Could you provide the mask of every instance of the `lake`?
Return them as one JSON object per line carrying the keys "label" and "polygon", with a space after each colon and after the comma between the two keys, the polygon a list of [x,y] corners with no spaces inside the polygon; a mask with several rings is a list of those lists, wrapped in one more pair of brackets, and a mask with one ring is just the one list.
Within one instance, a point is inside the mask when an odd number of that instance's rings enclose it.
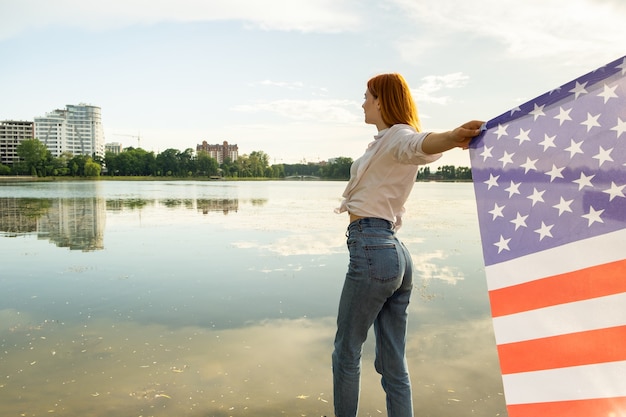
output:
{"label": "lake", "polygon": [[[317,181],[207,182],[183,181],[81,181],[67,182],[0,183],[0,416],[126,417],[171,416],[332,416],[331,356],[337,306],[348,262],[345,238],[347,215],[334,214],[346,183]],[[507,416],[489,306],[472,183],[417,183],[406,206],[407,213],[398,235],[411,251],[417,272],[410,308],[407,356],[413,384],[416,417]],[[386,416],[384,395],[373,366],[374,343],[371,336],[364,347],[360,416]]]}

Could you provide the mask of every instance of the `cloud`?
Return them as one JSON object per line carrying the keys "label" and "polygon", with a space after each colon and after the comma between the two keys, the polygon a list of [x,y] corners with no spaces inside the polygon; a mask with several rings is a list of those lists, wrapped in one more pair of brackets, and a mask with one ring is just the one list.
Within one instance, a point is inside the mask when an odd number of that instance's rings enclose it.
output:
{"label": "cloud", "polygon": [[242,249],[258,249],[282,256],[311,255],[309,256],[330,255],[345,252],[345,237],[339,233],[316,233],[313,239],[310,235],[296,234],[279,238],[269,243],[263,243],[248,241],[242,241],[234,242],[233,246]]}
{"label": "cloud", "polygon": [[421,253],[418,255],[412,255],[414,268],[420,278],[425,281],[436,279],[443,281],[451,285],[456,285],[460,281],[465,279],[463,272],[454,266],[437,264],[447,259],[448,257],[444,251],[437,250],[429,253]]}
{"label": "cloud", "polygon": [[469,77],[460,72],[439,76],[433,75],[422,78],[423,83],[415,89],[412,90],[412,94],[420,102],[430,102],[445,105],[450,100],[449,96],[439,96],[436,94],[443,90],[463,87],[469,79]]}
{"label": "cloud", "polygon": [[297,82],[299,81],[293,82],[275,81],[269,80],[264,80],[260,82],[257,84],[264,86],[284,88],[291,90],[300,90],[304,88],[305,86],[303,82]]}
{"label": "cloud", "polygon": [[[409,18],[421,22],[428,27],[429,36],[440,36],[441,42],[445,42],[457,34],[493,41],[503,45],[507,56],[518,60],[549,58],[560,60],[566,65],[576,61],[584,61],[588,57],[596,57],[603,63],[623,54],[623,46],[626,42],[626,33],[623,29],[623,23],[626,16],[626,9],[621,2],[612,1],[574,0],[556,0],[549,2],[541,0],[528,0],[521,7],[519,2],[511,0],[482,0],[479,5],[475,2],[459,2],[455,0],[425,0],[418,3],[411,0],[394,0],[396,4],[407,12]],[[415,47],[419,49],[441,47],[437,45],[414,38]],[[404,41],[404,46],[408,46],[408,41]]]}
{"label": "cloud", "polygon": [[240,105],[232,108],[233,111],[248,113],[258,113],[260,112],[273,113],[291,120],[298,121],[315,121],[321,123],[329,123],[352,124],[360,122],[362,118],[359,111],[360,107],[360,103],[348,100],[319,99],[307,100],[282,99],[270,101],[259,101],[249,104]]}
{"label": "cloud", "polygon": [[144,0],[116,0],[104,2],[87,2],[80,0],[59,0],[52,2],[41,0],[25,0],[3,5],[3,18],[0,27],[0,41],[24,32],[51,26],[66,26],[92,30],[103,30],[135,25],[147,25],[164,22],[241,21],[252,27],[268,30],[333,33],[357,30],[362,24],[355,0],[320,0],[313,2],[306,0],[268,0],[261,2],[253,0],[184,0],[157,3]]}

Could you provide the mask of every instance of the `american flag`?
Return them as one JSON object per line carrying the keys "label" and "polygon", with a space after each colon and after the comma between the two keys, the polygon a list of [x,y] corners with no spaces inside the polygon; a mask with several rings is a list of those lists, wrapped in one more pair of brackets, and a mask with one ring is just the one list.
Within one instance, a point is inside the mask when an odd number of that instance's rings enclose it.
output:
{"label": "american flag", "polygon": [[524,104],[487,122],[483,132],[470,145],[470,154],[484,259],[496,341],[509,417],[626,417],[626,57],[623,57]]}

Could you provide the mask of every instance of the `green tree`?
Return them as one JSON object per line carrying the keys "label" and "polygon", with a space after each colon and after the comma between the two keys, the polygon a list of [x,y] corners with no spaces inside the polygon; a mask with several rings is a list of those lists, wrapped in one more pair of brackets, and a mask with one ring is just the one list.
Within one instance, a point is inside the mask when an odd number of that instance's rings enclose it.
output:
{"label": "green tree", "polygon": [[111,152],[106,152],[105,155],[104,161],[107,169],[107,174],[110,176],[114,176],[119,175],[119,169],[118,162],[119,164],[118,158],[118,154]]}
{"label": "green tree", "polygon": [[137,163],[134,152],[134,148],[129,150],[126,150],[118,155],[117,160],[117,168],[120,175],[124,176],[135,175],[136,171]]}
{"label": "green tree", "polygon": [[439,167],[436,174],[441,176],[443,179],[447,180],[451,180],[456,179],[456,170],[455,166],[448,165],[444,165],[444,166]]}
{"label": "green tree", "polygon": [[205,151],[199,151],[196,158],[197,162],[198,175],[205,176],[216,176],[219,171],[219,165],[217,161],[213,158]]}
{"label": "green tree", "polygon": [[225,158],[222,164],[221,165],[222,172],[224,177],[238,177],[238,166],[229,158]]}
{"label": "green tree", "polygon": [[84,168],[84,172],[85,176],[90,177],[99,177],[100,175],[101,169],[101,165],[94,161],[89,157],[85,162]]}
{"label": "green tree", "polygon": [[74,155],[68,162],[68,167],[70,168],[70,172],[72,176],[85,176],[85,165],[88,160],[91,160],[91,157],[84,155]]}
{"label": "green tree", "polygon": [[271,166],[272,172],[272,178],[284,178],[285,176],[285,168],[284,164],[276,164]]}
{"label": "green tree", "polygon": [[269,166],[269,156],[265,152],[261,151],[254,151],[249,154],[248,160],[248,166],[252,177],[256,177],[258,178],[266,176],[267,170]]}
{"label": "green tree", "polygon": [[178,157],[179,151],[175,149],[170,148],[157,155],[156,160],[157,170],[161,176],[169,176],[176,175],[179,170],[179,161]]}
{"label": "green tree", "polygon": [[471,170],[469,167],[459,167],[456,169],[456,173],[457,179],[466,180],[470,180],[472,179],[472,175]]}
{"label": "green tree", "polygon": [[68,159],[62,156],[58,157],[51,157],[49,161],[47,161],[46,166],[46,172],[54,176],[64,176],[69,174],[69,170],[67,167],[68,163]]}
{"label": "green tree", "polygon": [[325,166],[321,167],[320,172],[320,176],[327,179],[333,179],[337,180],[342,179],[349,179],[350,175],[350,169],[353,162],[351,158],[342,157],[338,157],[333,160]]}
{"label": "green tree", "polygon": [[250,168],[250,163],[248,155],[242,155],[237,158],[237,160],[232,163],[236,166],[237,176],[243,178],[247,178],[252,177],[252,172]]}
{"label": "green tree", "polygon": [[141,148],[137,148],[129,147],[119,154],[107,152],[104,160],[108,171],[108,175],[112,176],[119,175],[125,176],[136,175],[147,176],[156,175],[157,171],[157,164],[154,152],[149,152]]}
{"label": "green tree", "polygon": [[142,175],[151,176],[156,174],[157,168],[156,158],[154,152],[148,152],[140,148],[137,151],[139,155],[138,156],[141,162],[142,168]]}
{"label": "green tree", "polygon": [[197,165],[195,160],[193,157],[193,152],[194,152],[192,148],[187,148],[182,152],[178,152],[176,156],[178,160],[178,169],[175,174],[178,176],[189,176],[195,174],[197,170]]}
{"label": "green tree", "polygon": [[23,141],[17,146],[16,151],[19,158],[23,160],[23,171],[31,173],[32,175],[45,176],[45,163],[48,159],[50,153],[44,144],[37,139],[28,139]]}

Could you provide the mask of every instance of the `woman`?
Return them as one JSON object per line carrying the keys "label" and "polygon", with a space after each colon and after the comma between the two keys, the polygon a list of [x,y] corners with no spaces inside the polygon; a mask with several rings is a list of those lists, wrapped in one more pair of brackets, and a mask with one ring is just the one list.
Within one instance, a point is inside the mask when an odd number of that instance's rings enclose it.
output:
{"label": "woman", "polygon": [[335,417],[353,417],[357,415],[360,386],[360,364],[362,347],[369,329],[373,324],[376,340],[375,368],[382,377],[381,382],[386,394],[388,417],[413,417],[411,388],[405,355],[408,306],[412,287],[412,262],[409,252],[394,232],[400,227],[405,203],[415,182],[419,165],[431,163],[441,157],[441,153],[456,147],[467,148],[471,139],[479,134],[482,122],[471,121],[451,131],[440,133],[421,133],[416,106],[406,82],[400,74],[382,74],[368,80],[363,106],[366,123],[375,125],[379,132],[362,157],[356,160],[351,167],[351,178],[343,194],[344,199],[337,212],[348,212],[350,219],[347,235],[350,262],[340,300],[333,356],[332,355]]}

